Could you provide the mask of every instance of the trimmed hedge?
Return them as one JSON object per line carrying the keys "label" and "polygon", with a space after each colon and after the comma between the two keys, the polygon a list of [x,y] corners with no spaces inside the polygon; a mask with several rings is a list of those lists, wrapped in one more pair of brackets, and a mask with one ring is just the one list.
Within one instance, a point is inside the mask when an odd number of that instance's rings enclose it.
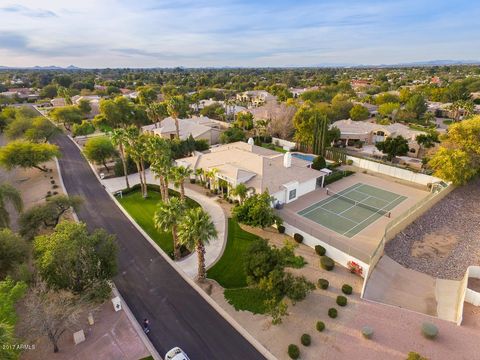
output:
{"label": "trimmed hedge", "polygon": [[364,326],[361,331],[364,338],[369,339],[371,339],[374,333],[373,329],[372,328],[368,326]]}
{"label": "trimmed hedge", "polygon": [[347,301],[348,302],[346,297],[341,295],[337,296],[336,302],[338,305],[343,307],[347,305]]}
{"label": "trimmed hedge", "polygon": [[351,175],[355,173],[354,171],[347,170],[345,171],[337,171],[325,177],[324,184],[325,185],[327,185],[339,180],[343,178]]}
{"label": "trimmed hedge", "polygon": [[279,225],[277,229],[280,234],[286,233],[285,232],[285,226],[281,225]]}
{"label": "trimmed hedge", "polygon": [[320,261],[321,267],[326,270],[329,271],[333,270],[333,269],[335,265],[334,260],[327,256],[321,256]]}
{"label": "trimmed hedge", "polygon": [[422,324],[422,334],[423,334],[425,338],[432,340],[436,338],[438,334],[438,330],[437,326],[431,323],[426,322]]}
{"label": "trimmed hedge", "polygon": [[329,308],[328,312],[328,316],[331,318],[336,318],[338,316],[338,312],[336,308]]}
{"label": "trimmed hedge", "polygon": [[320,278],[317,283],[318,287],[319,288],[324,290],[328,289],[329,285],[329,281],[326,279]]}
{"label": "trimmed hedge", "polygon": [[293,344],[290,344],[288,347],[288,354],[291,359],[298,359],[300,355],[300,351],[297,345]]}
{"label": "trimmed hedge", "polygon": [[311,344],[311,336],[308,334],[304,334],[302,335],[300,340],[301,340],[302,345],[306,346],[310,346]]}
{"label": "trimmed hedge", "polygon": [[353,289],[352,288],[350,285],[346,284],[345,283],[342,287],[342,292],[347,295],[353,294],[352,293]]}
{"label": "trimmed hedge", "polygon": [[315,247],[315,251],[318,255],[322,256],[325,255],[326,251],[326,250],[323,246],[319,245],[316,245]]}
{"label": "trimmed hedge", "polygon": [[298,243],[302,243],[304,238],[303,239],[303,235],[296,233],[294,235],[294,240]]}
{"label": "trimmed hedge", "polygon": [[317,321],[316,326],[317,331],[321,332],[325,329],[325,325],[324,322],[320,321]]}

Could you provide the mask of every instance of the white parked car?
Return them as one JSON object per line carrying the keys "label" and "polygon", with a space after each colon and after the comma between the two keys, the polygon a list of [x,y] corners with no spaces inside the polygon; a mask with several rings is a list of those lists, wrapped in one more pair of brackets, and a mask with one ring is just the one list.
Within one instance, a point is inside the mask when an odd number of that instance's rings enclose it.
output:
{"label": "white parked car", "polygon": [[189,358],[184,351],[180,348],[179,347],[175,347],[167,352],[165,356],[165,360],[190,360]]}

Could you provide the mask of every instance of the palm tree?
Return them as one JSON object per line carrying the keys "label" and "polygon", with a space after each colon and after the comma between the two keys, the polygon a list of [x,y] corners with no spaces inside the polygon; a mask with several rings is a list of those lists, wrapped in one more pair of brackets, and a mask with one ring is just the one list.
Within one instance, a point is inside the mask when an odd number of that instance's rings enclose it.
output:
{"label": "palm tree", "polygon": [[184,183],[186,179],[189,179],[193,172],[192,169],[183,166],[173,167],[170,174],[173,181],[175,187],[180,189],[180,194],[182,202],[183,201],[185,200],[185,190]]}
{"label": "palm tree", "polygon": [[205,254],[205,245],[207,245],[211,239],[217,237],[217,231],[209,214],[200,207],[188,209],[186,212],[178,226],[178,234],[179,242],[187,247],[191,251],[196,251],[198,259],[198,269],[197,280],[202,283],[206,277]]}
{"label": "palm tree", "polygon": [[197,182],[198,180],[199,177],[201,182],[202,180],[203,182],[203,173],[204,173],[202,168],[199,168],[195,169],[195,178]]}
{"label": "palm tree", "polygon": [[128,146],[128,141],[129,141],[126,130],[122,128],[114,129],[110,135],[113,144],[118,147],[120,158],[122,162],[124,173],[127,189],[131,188],[130,187],[128,177],[128,173],[126,157],[126,152],[125,147]]}
{"label": "palm tree", "polygon": [[172,164],[172,154],[170,144],[166,140],[161,138],[157,136],[151,136],[148,138],[147,151],[148,157],[151,163],[151,168],[159,179],[160,185],[160,192],[162,196],[163,201],[167,202],[169,198],[168,187],[168,180],[170,175]]}
{"label": "palm tree", "polygon": [[240,204],[244,204],[243,203],[247,195],[249,189],[248,188],[244,183],[240,183],[232,190],[232,194],[239,197],[240,199]]}
{"label": "palm tree", "polygon": [[9,227],[10,223],[10,216],[6,208],[6,204],[7,202],[13,205],[13,206],[17,212],[21,212],[23,209],[23,203],[20,192],[15,188],[11,185],[4,183],[0,185],[0,228]]}
{"label": "palm tree", "polygon": [[180,138],[179,121],[179,117],[182,111],[185,106],[185,102],[181,96],[175,96],[167,100],[167,111],[170,116],[174,119],[175,123],[176,131],[176,135],[178,139]]}
{"label": "palm tree", "polygon": [[147,116],[152,123],[157,127],[160,122],[166,117],[167,113],[167,111],[165,103],[161,103],[155,102],[156,103],[152,103],[147,106],[146,111]]}
{"label": "palm tree", "polygon": [[218,169],[214,168],[204,171],[205,176],[208,181],[208,182],[210,185],[210,189],[212,189],[216,188],[216,174],[218,173]]}
{"label": "palm tree", "polygon": [[177,225],[184,211],[184,203],[177,198],[178,197],[173,197],[167,202],[160,201],[158,205],[157,210],[154,215],[154,224],[157,229],[165,232],[172,231],[174,251],[174,259],[179,261],[180,257],[180,249],[178,240]]}
{"label": "palm tree", "polygon": [[147,196],[147,188],[146,181],[144,159],[145,161],[146,142],[146,138],[144,135],[140,134],[138,130],[134,125],[126,129],[126,134],[128,141],[126,148],[127,152],[135,163],[136,165],[139,176],[142,195],[145,199]]}

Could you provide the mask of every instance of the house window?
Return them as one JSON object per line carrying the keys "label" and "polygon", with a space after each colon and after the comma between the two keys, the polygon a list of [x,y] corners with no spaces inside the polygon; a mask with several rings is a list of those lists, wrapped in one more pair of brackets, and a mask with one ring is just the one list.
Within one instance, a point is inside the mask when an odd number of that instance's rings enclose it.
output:
{"label": "house window", "polygon": [[292,189],[294,190],[290,190],[289,193],[289,200],[295,199],[296,197],[296,189]]}

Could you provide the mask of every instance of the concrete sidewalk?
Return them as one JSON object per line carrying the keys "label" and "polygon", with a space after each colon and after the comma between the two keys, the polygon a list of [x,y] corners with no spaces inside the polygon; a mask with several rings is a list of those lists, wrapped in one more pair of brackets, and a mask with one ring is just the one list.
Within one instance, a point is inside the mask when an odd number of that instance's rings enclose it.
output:
{"label": "concrete sidewalk", "polygon": [[[185,184],[185,192],[186,196],[194,200],[200,204],[204,210],[208,212],[212,218],[218,233],[217,238],[212,240],[206,247],[205,259],[207,269],[212,266],[222,255],[227,239],[227,218],[220,205],[216,202],[215,197],[211,198],[193,189],[189,184]],[[195,252],[176,263],[189,277],[194,278],[197,274],[198,260]],[[113,193],[126,188],[125,177],[118,177],[116,178],[105,179],[101,181],[109,192]],[[146,172],[147,183],[152,184],[158,184],[158,181],[148,168]],[[129,182],[131,186],[139,183],[139,178],[138,174],[131,174],[129,177]],[[170,186],[173,190],[179,190],[174,188]]]}

